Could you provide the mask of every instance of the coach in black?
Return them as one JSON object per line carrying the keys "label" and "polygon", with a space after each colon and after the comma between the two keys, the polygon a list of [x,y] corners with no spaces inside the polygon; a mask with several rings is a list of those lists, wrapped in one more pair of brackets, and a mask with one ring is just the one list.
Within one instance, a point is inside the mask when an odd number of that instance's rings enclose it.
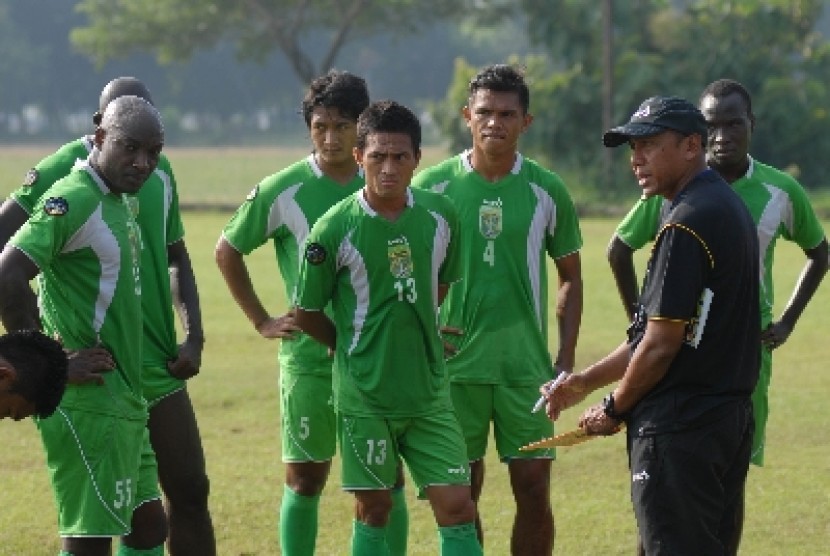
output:
{"label": "coach in black", "polygon": [[557,419],[561,410],[581,401],[591,391],[620,380],[602,403],[586,409],[578,424],[592,434],[614,434],[626,423],[634,509],[645,551],[650,555],[723,555],[735,525],[735,507],[747,474],[753,426],[750,396],[757,379],[759,365],[758,296],[759,270],[757,236],[750,215],[737,195],[705,162],[706,123],[694,104],[675,97],[653,97],[643,102],[628,123],[606,132],[602,140],[607,147],[630,145],[632,169],[644,196],[661,195],[671,202],[670,211],[658,235],[647,270],[636,316],[628,331],[628,339],[605,358],[568,378],[548,396],[548,415]]}

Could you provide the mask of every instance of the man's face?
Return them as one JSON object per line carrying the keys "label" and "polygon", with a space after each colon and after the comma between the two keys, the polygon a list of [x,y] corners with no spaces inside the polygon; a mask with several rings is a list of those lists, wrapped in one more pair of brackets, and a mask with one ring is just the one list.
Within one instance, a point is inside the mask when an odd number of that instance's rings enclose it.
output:
{"label": "man's face", "polygon": [[709,166],[716,170],[732,170],[743,171],[747,164],[748,153],[754,122],[749,114],[743,98],[737,93],[733,93],[721,98],[710,95],[704,96],[700,102],[700,109],[704,116],[708,127],[707,159]]}
{"label": "man's face", "polygon": [[153,126],[143,126],[139,121],[137,124],[114,127],[105,132],[99,128],[96,132],[96,145],[100,151],[97,161],[98,167],[106,181],[108,186],[113,193],[137,193],[157,166],[163,143],[163,136]]}
{"label": "man's face", "polygon": [[318,106],[313,109],[310,122],[310,132],[314,150],[320,164],[325,172],[326,167],[340,167],[354,164],[353,151],[357,138],[356,122],[341,115],[338,108]]}
{"label": "man's face", "polygon": [[688,168],[688,162],[694,155],[689,149],[689,143],[692,137],[683,137],[669,130],[655,135],[637,138],[633,136],[629,142],[631,149],[631,166],[638,183],[642,189],[645,197],[659,195],[672,200],[681,187],[681,179]]}
{"label": "man's face", "polygon": [[468,104],[463,110],[463,116],[471,132],[474,148],[480,149],[489,154],[498,154],[515,153],[520,135],[529,127],[533,117],[524,113],[518,92],[501,92],[484,89],[479,89],[470,98]]}
{"label": "man's face", "polygon": [[364,149],[354,148],[354,159],[363,166],[369,201],[376,200],[381,202],[405,199],[407,190],[420,158],[420,152],[415,152],[410,136],[404,133],[394,133],[381,132],[369,134],[366,139],[366,144]]}

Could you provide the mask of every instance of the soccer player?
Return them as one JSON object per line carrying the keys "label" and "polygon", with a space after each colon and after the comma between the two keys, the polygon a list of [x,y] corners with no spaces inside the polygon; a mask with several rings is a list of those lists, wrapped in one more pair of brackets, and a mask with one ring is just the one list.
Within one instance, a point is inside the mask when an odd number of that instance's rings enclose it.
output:
{"label": "soccer player", "polygon": [[11,418],[17,421],[35,415],[41,418],[46,418],[53,414],[64,392],[67,376],[67,356],[58,342],[36,330],[18,330],[0,336],[0,419]]}
{"label": "soccer player", "polygon": [[[582,285],[579,249],[583,243],[574,206],[561,178],[516,151],[519,138],[532,122],[529,106],[529,91],[522,74],[508,65],[484,67],[470,82],[468,103],[462,113],[472,136],[472,148],[418,174],[412,185],[440,192],[452,199],[460,214],[463,249],[463,280],[451,289],[439,315],[446,330],[463,331],[459,337],[446,336],[458,351],[448,359],[453,403],[464,431],[471,466],[473,498],[479,501],[485,476],[484,460],[492,421],[499,458],[507,464],[516,505],[511,542],[513,554],[551,554],[554,540],[553,512],[549,500],[551,460],[556,456],[552,449],[521,453],[518,448],[536,439],[552,435],[552,424],[543,413],[530,414],[540,386],[559,372],[572,371],[582,310]],[[555,309],[559,325],[558,352],[553,363],[548,348],[546,255],[553,259],[560,279]],[[481,522],[477,517],[479,536],[483,538]]]}
{"label": "soccer player", "polygon": [[625,422],[631,477],[631,498],[645,552],[652,555],[703,555],[726,554],[736,526],[735,514],[749,464],[753,428],[751,394],[758,377],[760,331],[758,327],[759,247],[751,215],[735,192],[716,172],[706,166],[707,125],[702,114],[688,101],[674,97],[653,97],[644,101],[626,124],[607,131],[602,139],[606,147],[631,146],[631,167],[645,197],[659,195],[671,204],[657,237],[627,341],[580,373],[572,374],[547,396],[552,419],[597,388],[619,381],[603,402],[586,409],[578,424],[590,434],[615,434]]}
{"label": "soccer player", "polygon": [[[141,387],[141,330],[140,231],[135,220],[136,194],[156,167],[163,144],[163,129],[160,116],[152,105],[137,96],[122,96],[109,103],[94,136],[94,147],[89,157],[44,193],[31,215],[0,253],[0,317],[7,331],[43,327],[47,335],[60,337],[67,350],[78,350],[100,345],[113,355],[115,370],[102,374],[103,384],[69,384],[56,413],[37,422],[45,450],[57,507],[63,554],[91,556],[110,554],[111,536],[123,536],[118,555],[162,555],[167,525],[158,499],[155,513],[145,513],[138,522],[132,520],[142,487],[140,473],[146,440],[147,410]],[[38,275],[40,293],[37,300],[28,283]]]}
{"label": "soccer player", "polygon": [[[157,166],[137,195],[138,207],[137,221],[141,232],[141,269],[143,326],[142,359],[142,388],[149,407],[149,444],[145,451],[146,492],[139,492],[139,502],[159,499],[157,482],[163,488],[169,530],[168,549],[173,556],[194,553],[207,556],[215,555],[215,539],[208,504],[209,484],[198,426],[185,381],[199,373],[204,339],[198,293],[180,217],[176,181],[169,161],[162,153]],[[70,172],[76,161],[86,159],[93,148],[94,136],[84,136],[63,146],[55,153],[42,160],[27,174],[25,182],[0,208],[0,245],[4,245],[8,239],[26,220],[49,187]],[[119,96],[134,95],[153,103],[150,92],[141,81],[133,77],[119,77],[109,82],[102,91],[93,123],[98,124],[107,105]],[[106,354],[86,350],[72,355],[70,362],[70,383],[100,381],[100,372],[106,370]],[[177,345],[173,306],[180,315],[185,336],[182,344]],[[137,514],[138,518],[145,509],[142,504]]]}
{"label": "soccer player", "polygon": [[[294,322],[294,308],[274,317],[263,305],[253,286],[243,257],[272,240],[289,303],[293,305],[302,246],[311,227],[328,208],[363,187],[364,179],[352,153],[357,138],[356,119],[369,103],[368,89],[363,79],[347,72],[333,70],[311,82],[302,103],[302,112],[310,133],[313,149],[310,155],[261,181],[253,190],[224,229],[216,248],[216,260],[232,295],[255,329],[265,338],[282,338],[279,354],[282,440],[282,456],[286,469],[279,521],[281,551],[288,556],[313,555],[317,537],[319,500],[327,479],[336,447],[335,419],[332,403],[331,369],[332,361],[325,347],[301,332]],[[402,484],[393,492],[394,510],[389,535],[393,554],[405,554],[408,520]]]}
{"label": "soccer player", "polygon": [[[760,351],[761,367],[759,379],[752,396],[755,422],[751,462],[759,467],[764,465],[765,431],[768,415],[768,393],[772,370],[772,352],[786,341],[826,273],[828,266],[828,244],[823,230],[801,185],[791,176],[752,158],[748,153],[755,122],[749,93],[741,83],[728,79],[720,79],[709,84],[701,94],[699,105],[708,125],[707,163],[729,183],[748,208],[754,220],[761,250],[760,322],[762,346]],[[637,300],[633,253],[655,238],[661,225],[661,215],[668,206],[658,196],[638,202],[619,225],[610,243],[608,256],[623,302],[629,313]],[[779,238],[796,243],[805,252],[806,262],[792,294],[778,321],[773,318],[774,289],[772,271],[775,246]],[[729,553],[737,552],[741,531],[740,526]],[[738,519],[743,522],[743,494]]]}
{"label": "soccer player", "polygon": [[[409,184],[420,157],[421,127],[414,113],[393,101],[374,102],[359,116],[354,156],[365,172],[366,186],[330,209],[313,227],[305,244],[296,298],[295,321],[299,327],[334,352],[334,400],[337,413],[343,487],[354,494],[356,502],[351,554],[373,556],[390,554],[386,529],[393,502],[391,494],[403,459],[420,491],[429,499],[439,530],[442,555],[481,555],[473,524],[475,512],[469,486],[469,473],[461,432],[452,409],[435,312],[449,285],[458,278],[458,218],[449,200],[430,192],[410,190]],[[331,318],[324,310],[333,303]]]}

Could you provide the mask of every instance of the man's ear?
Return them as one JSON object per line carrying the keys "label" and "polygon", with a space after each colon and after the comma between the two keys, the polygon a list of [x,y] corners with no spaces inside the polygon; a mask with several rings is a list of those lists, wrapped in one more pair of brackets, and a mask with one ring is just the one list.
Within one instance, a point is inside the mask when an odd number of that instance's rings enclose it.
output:
{"label": "man's ear", "polygon": [[363,157],[363,153],[361,149],[357,146],[353,147],[353,156],[356,162],[359,166],[362,166]]}
{"label": "man's ear", "polygon": [[11,391],[17,379],[17,374],[15,369],[9,364],[4,362],[5,363],[0,364],[0,392]]}

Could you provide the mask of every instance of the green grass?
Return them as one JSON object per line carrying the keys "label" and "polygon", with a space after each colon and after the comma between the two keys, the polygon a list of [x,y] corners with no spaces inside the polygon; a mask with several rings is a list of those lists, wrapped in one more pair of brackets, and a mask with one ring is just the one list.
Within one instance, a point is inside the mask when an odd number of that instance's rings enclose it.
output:
{"label": "green grass", "polygon": [[[212,248],[229,214],[215,211],[185,212],[187,240],[199,284],[207,338],[202,373],[189,384],[198,415],[212,484],[211,504],[220,556],[278,555],[276,538],[276,514],[282,489],[283,469],[280,463],[276,351],[277,343],[259,338],[232,301],[213,262]],[[812,555],[822,552],[830,533],[830,414],[825,408],[830,376],[826,371],[829,292],[825,283],[805,313],[791,340],[775,356],[766,468],[750,470],[747,494],[748,511],[742,555]],[[622,435],[560,450],[553,471],[552,499],[557,525],[556,553],[566,555],[631,555],[636,534],[628,493],[630,481]],[[0,422],[0,555],[38,556],[57,553],[56,518],[38,435],[31,423]],[[583,252],[585,307],[577,364],[584,365],[603,355],[623,339],[624,317],[603,253],[616,221],[609,219],[587,219],[581,222],[586,243]],[[259,178],[303,153],[260,149],[260,156],[240,157],[240,151],[176,151],[171,154],[185,201],[203,196],[230,202],[241,199]],[[487,537],[487,554],[507,554],[513,510],[506,470],[489,452],[488,477],[481,506]],[[322,502],[319,554],[346,554],[351,530],[352,499],[340,491],[337,461]],[[248,259],[257,288],[275,313],[285,308],[281,283],[269,248],[263,248]],[[416,500],[410,487],[410,554],[437,554],[437,538],[428,504]],[[784,244],[777,255],[778,308],[786,301],[803,262],[802,252]],[[15,157],[0,156],[0,178],[3,184],[16,183],[30,163],[19,151]],[[574,427],[580,409],[574,407],[561,418],[559,431]],[[604,392],[596,392],[585,403],[597,402]],[[637,253],[641,269],[646,253]]]}

